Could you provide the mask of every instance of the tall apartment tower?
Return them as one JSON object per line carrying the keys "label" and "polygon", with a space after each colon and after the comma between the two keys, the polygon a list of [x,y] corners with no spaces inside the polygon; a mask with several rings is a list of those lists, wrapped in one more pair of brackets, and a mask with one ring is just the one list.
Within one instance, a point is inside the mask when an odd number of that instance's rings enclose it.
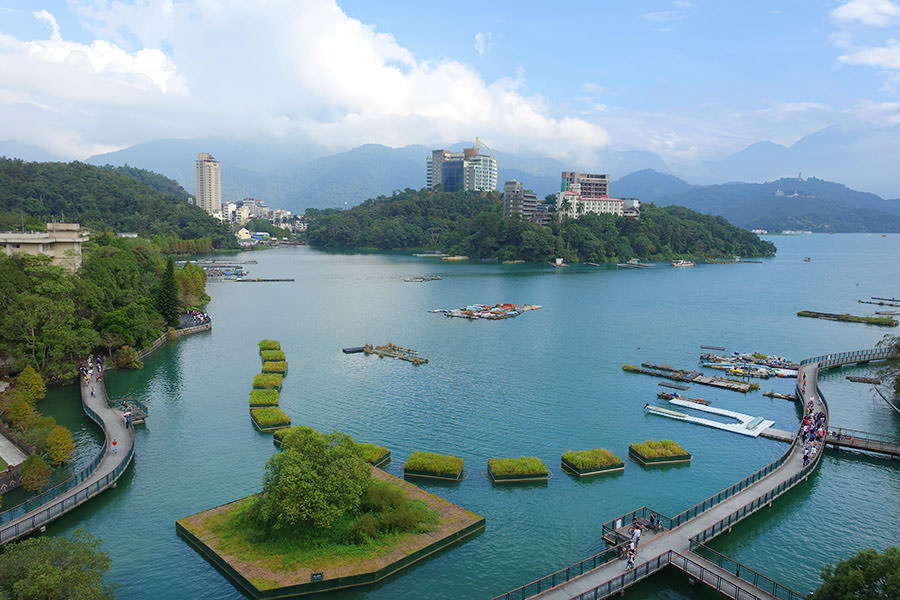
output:
{"label": "tall apartment tower", "polygon": [[537,198],[536,194],[525,190],[522,183],[514,179],[505,182],[502,196],[503,208],[503,217],[508,219],[514,216],[518,216],[524,220],[533,220],[537,210]]}
{"label": "tall apartment tower", "polygon": [[601,198],[609,196],[609,174],[591,174],[576,172],[562,172],[560,191],[564,192],[570,189],[577,183],[580,187],[580,196],[588,198]]}
{"label": "tall apartment tower", "polygon": [[492,191],[497,189],[498,177],[498,169],[496,160],[491,156],[480,154],[477,148],[467,148],[460,152],[451,152],[441,149],[433,151],[431,156],[426,158],[426,188],[432,190],[441,184],[443,191]]}
{"label": "tall apartment tower", "polygon": [[199,153],[195,164],[196,186],[196,204],[210,214],[221,212],[221,194],[220,171],[220,164],[210,153]]}

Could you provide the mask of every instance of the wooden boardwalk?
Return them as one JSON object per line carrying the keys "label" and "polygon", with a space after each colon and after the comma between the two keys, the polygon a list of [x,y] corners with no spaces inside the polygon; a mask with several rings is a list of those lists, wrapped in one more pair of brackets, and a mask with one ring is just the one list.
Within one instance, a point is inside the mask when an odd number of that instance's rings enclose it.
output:
{"label": "wooden boardwalk", "polygon": [[[68,480],[20,505],[0,513],[0,545],[15,540],[42,528],[48,523],[75,508],[94,496],[115,485],[118,479],[129,465],[134,454],[134,430],[130,427],[126,428],[122,415],[108,406],[106,390],[102,382],[94,375],[89,382],[82,381],[80,390],[84,412],[104,431],[104,447],[87,468]],[[114,451],[111,444],[112,439],[118,441]]]}
{"label": "wooden boardwalk", "polygon": [[[522,600],[529,598],[560,600],[595,600],[615,594],[666,566],[674,566],[690,574],[698,580],[732,598],[783,598],[798,600],[806,597],[704,546],[703,542],[731,529],[732,525],[765,507],[771,506],[773,500],[806,479],[818,465],[824,452],[818,452],[810,463],[804,467],[801,447],[791,433],[779,431],[777,435],[791,441],[788,450],[774,462],[757,472],[675,517],[668,517],[657,512],[663,527],[659,532],[648,532],[638,549],[634,570],[625,571],[620,555],[625,546],[632,517],[646,517],[651,511],[644,506],[604,525],[602,536],[609,547],[604,552],[498,597],[494,600]],[[826,415],[825,426],[828,430],[828,407],[818,385],[818,373],[820,369],[889,358],[894,356],[888,349],[876,349],[820,356],[804,360],[798,373],[796,394],[803,406],[812,401],[814,412],[822,411]]]}

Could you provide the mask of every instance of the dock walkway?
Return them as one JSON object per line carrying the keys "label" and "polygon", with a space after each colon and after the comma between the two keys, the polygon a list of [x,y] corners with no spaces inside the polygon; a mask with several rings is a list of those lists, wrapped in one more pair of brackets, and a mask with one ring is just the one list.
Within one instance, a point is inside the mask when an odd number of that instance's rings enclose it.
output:
{"label": "dock walkway", "polygon": [[[87,383],[82,380],[80,388],[83,410],[104,432],[104,447],[88,466],[75,476],[20,505],[0,513],[0,545],[14,540],[41,528],[49,522],[66,513],[115,484],[132,460],[134,453],[134,430],[130,427],[126,427],[122,415],[108,406],[107,395],[102,381],[98,381],[95,373]],[[118,441],[114,451],[111,444],[112,439]]]}
{"label": "dock walkway", "polygon": [[[818,465],[824,452],[820,452],[805,466],[798,441],[791,435],[790,448],[773,463],[673,518],[656,512],[662,525],[660,532],[646,532],[652,539],[642,541],[634,569],[624,572],[624,562],[618,559],[625,547],[632,517],[647,517],[651,511],[645,506],[603,525],[602,537],[609,548],[595,556],[495,598],[495,600],[523,600],[527,598],[539,598],[551,600],[596,600],[620,591],[670,564],[691,574],[699,580],[733,598],[784,598],[798,600],[806,597],[704,546],[703,542],[729,530],[734,524],[764,507],[771,506],[773,500],[807,478]],[[825,425],[828,430],[828,407],[818,385],[818,370],[849,364],[888,359],[895,355],[888,349],[875,349],[820,356],[804,360],[799,369],[796,392],[801,403],[813,402],[813,411],[825,412]]]}

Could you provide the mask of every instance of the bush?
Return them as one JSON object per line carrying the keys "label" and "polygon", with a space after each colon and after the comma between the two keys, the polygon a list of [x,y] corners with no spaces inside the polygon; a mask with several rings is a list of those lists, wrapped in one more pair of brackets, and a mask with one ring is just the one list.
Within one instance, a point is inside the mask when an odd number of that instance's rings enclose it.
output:
{"label": "bush", "polygon": [[642,456],[650,458],[657,458],[684,455],[689,453],[675,442],[670,440],[647,440],[642,443],[629,444],[629,448]]}
{"label": "bush", "polygon": [[43,459],[36,454],[29,455],[21,466],[20,471],[22,479],[22,484],[25,489],[31,491],[38,492],[48,485],[51,469]]}
{"label": "bush", "polygon": [[51,464],[58,465],[71,460],[74,453],[74,445],[71,433],[68,429],[59,425],[55,425],[50,431],[46,439],[47,450]]}
{"label": "bush", "polygon": [[440,474],[458,474],[462,472],[464,466],[464,462],[462,458],[454,456],[427,452],[412,452],[404,465],[404,469]]}
{"label": "bush", "polygon": [[262,339],[258,344],[260,351],[269,350],[281,350],[280,343],[276,340]]}
{"label": "bush", "polygon": [[360,506],[361,515],[354,520],[349,529],[349,535],[353,543],[360,544],[387,533],[404,533],[422,531],[427,531],[436,516],[420,502],[411,500],[406,497],[405,490],[397,484],[372,480],[362,498]]}
{"label": "bush", "polygon": [[13,402],[5,416],[15,428],[20,428],[27,427],[34,418],[35,411],[32,405],[25,399],[20,397]]}
{"label": "bush", "polygon": [[254,377],[253,383],[253,387],[257,389],[277,389],[281,387],[283,376],[279,374],[263,373],[265,374],[259,374]]}
{"label": "bush", "polygon": [[17,376],[15,384],[22,398],[26,399],[29,403],[33,404],[46,396],[46,386],[41,376],[31,365],[27,365]]}
{"label": "bush", "polygon": [[287,362],[283,361],[267,361],[263,363],[262,370],[263,373],[277,373],[284,374],[287,370]]}
{"label": "bush", "polygon": [[539,459],[535,457],[519,457],[517,458],[493,458],[488,460],[489,471],[495,475],[547,475],[549,472],[545,464]]}
{"label": "bush", "polygon": [[624,463],[621,459],[608,450],[600,448],[576,451],[569,451],[562,455],[562,459],[579,469],[596,468],[620,464]]}
{"label": "bush", "polygon": [[278,406],[279,402],[279,393],[277,389],[255,389],[250,391],[250,398],[249,403],[251,407],[270,406]]}
{"label": "bush", "polygon": [[113,358],[115,365],[120,368],[135,369],[143,369],[143,364],[138,353],[131,346],[123,345],[115,351]]}
{"label": "bush", "polygon": [[278,407],[265,407],[263,408],[255,408],[251,409],[251,414],[254,419],[261,428],[273,427],[283,425],[290,425],[290,417]]}
{"label": "bush", "polygon": [[261,350],[260,353],[263,361],[274,361],[285,360],[285,355],[283,351],[279,350]]}

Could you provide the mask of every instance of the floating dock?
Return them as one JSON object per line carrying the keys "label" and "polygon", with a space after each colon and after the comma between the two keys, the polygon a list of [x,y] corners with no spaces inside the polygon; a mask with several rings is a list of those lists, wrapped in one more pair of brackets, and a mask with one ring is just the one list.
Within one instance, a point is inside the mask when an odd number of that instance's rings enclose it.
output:
{"label": "floating dock", "polygon": [[668,400],[677,399],[704,405],[710,405],[711,401],[699,397],[695,399],[681,396],[679,394],[675,393],[660,392],[657,395],[658,398]]}
{"label": "floating dock", "polygon": [[659,382],[658,385],[664,387],[675,389],[683,391],[690,389],[690,386],[666,382]]}
{"label": "floating dock", "polygon": [[428,363],[429,359],[418,356],[418,351],[398,346],[392,343],[379,346],[374,346],[369,344],[364,345],[362,351],[367,355],[372,354],[376,354],[380,357],[388,357],[396,359],[404,360],[416,365]]}
{"label": "floating dock", "polygon": [[690,414],[648,404],[645,405],[645,410],[653,414],[706,426],[751,437],[757,437],[765,430],[774,425],[774,421],[768,420],[761,416],[754,416],[724,409],[707,406],[676,399],[670,399],[669,403],[679,406],[735,419],[738,423],[725,423],[700,417],[696,417]]}
{"label": "floating dock", "polygon": [[237,278],[230,281],[241,282],[293,282],[296,280],[293,278]]}
{"label": "floating dock", "polygon": [[773,391],[763,393],[763,396],[781,399],[793,401],[796,400],[796,396],[792,394],[777,393]]}
{"label": "floating dock", "polygon": [[342,352],[346,354],[351,354],[360,353],[364,352],[364,346],[360,346],[358,347],[350,347],[344,348],[343,347]]}
{"label": "floating dock", "polygon": [[877,378],[866,377],[854,376],[846,376],[846,379],[852,382],[872,384],[880,384],[881,380]]}
{"label": "floating dock", "polygon": [[701,345],[700,348],[703,349],[722,351],[722,352],[726,351],[726,348],[717,346]]}
{"label": "floating dock", "polygon": [[746,393],[754,389],[758,388],[758,384],[753,384],[716,377],[708,377],[695,371],[686,371],[676,370],[668,371],[669,367],[664,371],[658,371],[626,364],[622,368],[627,372],[639,373],[686,383],[701,384],[728,390]]}
{"label": "floating dock", "polygon": [[508,303],[495,304],[497,305],[475,304],[470,305],[457,309],[433,309],[428,312],[441,313],[448,317],[464,318],[473,320],[476,319],[482,319],[495,320],[515,317],[529,311],[541,309],[542,305],[519,305]]}

